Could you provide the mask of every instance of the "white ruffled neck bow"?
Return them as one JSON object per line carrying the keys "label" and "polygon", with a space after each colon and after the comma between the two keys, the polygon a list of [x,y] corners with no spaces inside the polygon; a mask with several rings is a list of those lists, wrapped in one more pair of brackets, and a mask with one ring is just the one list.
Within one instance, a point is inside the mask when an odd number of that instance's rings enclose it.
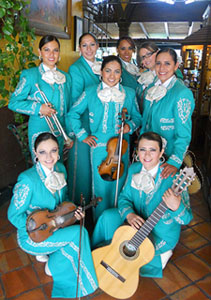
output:
{"label": "white ruffled neck bow", "polygon": [[153,81],[155,77],[154,71],[153,73],[151,70],[149,70],[147,71],[142,72],[140,76],[137,81],[142,85],[144,85],[146,87],[153,82]]}
{"label": "white ruffled neck bow", "polygon": [[132,63],[127,63],[126,65],[125,63],[125,68],[130,74],[138,76],[141,74],[138,67],[134,64]]}
{"label": "white ruffled neck bow", "polygon": [[148,89],[145,99],[146,97],[146,100],[148,100],[152,102],[155,100],[157,102],[165,96],[167,92],[167,88],[162,85],[156,85]]}
{"label": "white ruffled neck bow", "polygon": [[97,75],[101,75],[101,70],[102,62],[100,61],[95,61],[92,66],[91,68],[92,68],[93,73]]}
{"label": "white ruffled neck bow", "polygon": [[61,190],[67,183],[66,182],[64,174],[59,172],[53,171],[47,175],[47,176],[45,180],[45,185],[48,190],[52,193],[54,194],[57,190]]}
{"label": "white ruffled neck bow", "polygon": [[47,71],[43,73],[42,78],[42,80],[46,81],[47,83],[52,84],[56,83],[58,84],[62,84],[66,82],[66,78],[64,74],[59,71],[55,70],[47,70]]}
{"label": "white ruffled neck bow", "polygon": [[98,92],[98,96],[102,102],[110,102],[123,103],[125,98],[125,94],[118,89],[119,88],[113,87],[105,87],[105,88],[101,90]]}
{"label": "white ruffled neck bow", "polygon": [[131,186],[136,189],[140,191],[142,191],[148,194],[154,190],[155,186],[154,179],[150,173],[145,170],[140,171],[142,172],[133,175],[132,177]]}

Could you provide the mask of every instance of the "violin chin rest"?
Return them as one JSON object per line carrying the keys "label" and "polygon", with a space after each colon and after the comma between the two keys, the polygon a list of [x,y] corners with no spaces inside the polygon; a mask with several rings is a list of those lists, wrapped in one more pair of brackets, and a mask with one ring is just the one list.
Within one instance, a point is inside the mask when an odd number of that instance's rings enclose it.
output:
{"label": "violin chin rest", "polygon": [[114,181],[115,179],[114,180],[110,174],[100,174],[101,178],[106,181]]}

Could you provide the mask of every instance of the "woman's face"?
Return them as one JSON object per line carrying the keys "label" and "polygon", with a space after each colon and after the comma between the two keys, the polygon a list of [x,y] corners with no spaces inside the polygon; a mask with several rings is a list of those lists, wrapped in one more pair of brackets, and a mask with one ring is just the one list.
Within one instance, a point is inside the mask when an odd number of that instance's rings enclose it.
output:
{"label": "woman's face", "polygon": [[42,58],[44,64],[51,69],[53,69],[58,61],[60,53],[60,51],[58,43],[55,41],[51,41],[42,46],[41,51],[39,48],[38,50],[39,54]]}
{"label": "woman's face", "polygon": [[155,68],[155,64],[156,54],[158,52],[151,51],[145,48],[141,48],[139,52],[140,59],[142,64],[144,68],[150,69],[152,72]]}
{"label": "woman's face", "polygon": [[167,52],[163,52],[158,55],[156,59],[156,63],[155,68],[156,74],[161,81],[163,83],[171,77],[172,77],[175,71],[177,70],[179,63],[175,64],[175,63],[171,55]]}
{"label": "woman's face", "polygon": [[158,164],[161,157],[164,151],[165,150],[160,151],[159,143],[157,141],[149,140],[143,138],[139,141],[138,150],[138,154],[140,162],[142,163],[145,169],[149,171],[150,170],[152,169]]}
{"label": "woman's face", "polygon": [[101,72],[103,82],[107,84],[108,86],[112,87],[116,85],[120,80],[121,74],[121,68],[120,64],[116,61],[112,61],[106,64]]}
{"label": "woman's face", "polygon": [[126,40],[122,40],[119,45],[117,49],[117,51],[119,55],[119,56],[122,60],[126,62],[130,62],[131,61],[132,55],[134,51],[134,50],[130,43]]}
{"label": "woman's face", "polygon": [[40,142],[35,152],[36,157],[37,157],[39,162],[46,167],[51,170],[54,166],[58,160],[59,154],[59,150],[58,145],[54,140],[50,139]]}
{"label": "woman's face", "polygon": [[96,52],[99,46],[91,35],[87,35],[82,38],[81,43],[79,46],[80,51],[82,56],[89,61],[94,62],[95,58]]}

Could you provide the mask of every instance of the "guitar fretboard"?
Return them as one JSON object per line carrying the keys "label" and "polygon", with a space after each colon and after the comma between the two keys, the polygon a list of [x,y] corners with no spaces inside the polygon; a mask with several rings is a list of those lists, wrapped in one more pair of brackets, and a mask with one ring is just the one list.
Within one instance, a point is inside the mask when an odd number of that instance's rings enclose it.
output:
{"label": "guitar fretboard", "polygon": [[138,248],[144,240],[149,234],[161,218],[164,214],[168,207],[166,205],[164,201],[162,201],[159,205],[153,212],[151,215],[146,221],[141,228],[140,228],[129,242],[129,244],[132,244],[137,250]]}

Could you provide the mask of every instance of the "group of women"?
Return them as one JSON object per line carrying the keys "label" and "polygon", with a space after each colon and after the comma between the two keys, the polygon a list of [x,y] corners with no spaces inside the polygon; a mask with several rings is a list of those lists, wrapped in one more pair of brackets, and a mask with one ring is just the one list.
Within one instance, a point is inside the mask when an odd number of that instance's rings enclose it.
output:
{"label": "group of women", "polygon": [[[38,50],[41,62],[39,66],[22,72],[19,83],[9,102],[9,108],[17,112],[29,115],[28,129],[30,150],[34,161],[34,166],[20,175],[14,189],[14,194],[9,207],[8,218],[18,231],[18,243],[24,251],[36,256],[37,260],[46,262],[45,268],[46,274],[53,276],[54,283],[51,297],[61,297],[72,298],[93,293],[98,287],[97,280],[92,260],[88,232],[83,228],[83,246],[80,250],[81,236],[79,225],[57,229],[42,242],[34,242],[31,238],[26,226],[28,216],[37,209],[53,210],[66,199],[79,205],[82,194],[88,204],[93,196],[102,197],[102,201],[93,209],[93,218],[96,225],[91,239],[93,248],[110,241],[116,229],[126,221],[135,229],[139,229],[163,198],[168,208],[165,214],[153,230],[152,236],[156,250],[156,254],[152,262],[141,268],[141,276],[161,277],[164,268],[179,238],[181,224],[187,224],[192,218],[188,195],[185,191],[181,196],[175,196],[170,188],[181,165],[191,139],[191,117],[194,107],[194,100],[191,92],[176,75],[178,64],[175,51],[169,48],[160,50],[154,43],[149,42],[142,44],[138,53],[144,71],[139,69],[132,61],[132,55],[135,51],[135,45],[131,37],[121,37],[117,44],[118,56],[110,55],[99,61],[95,57],[99,45],[96,39],[90,32],[80,36],[79,45],[81,56],[69,69],[68,74],[58,69],[57,64],[60,59],[60,43],[55,36],[45,36],[40,41]],[[46,119],[56,116],[72,142],[65,144],[62,136],[55,137],[58,133],[56,128],[54,135],[50,131]],[[140,135],[137,150],[138,161],[130,166],[130,150],[131,136],[140,130]],[[67,174],[62,162],[63,147],[69,148],[68,167]],[[80,220],[85,217],[80,205],[74,214],[75,219]],[[119,159],[119,150],[121,143],[126,146]],[[114,208],[116,195],[118,195],[118,208]],[[103,164],[110,172],[101,172]],[[162,160],[164,151],[167,157],[166,161]],[[119,172],[118,179],[112,175]],[[121,164],[121,173],[117,168]]]}

